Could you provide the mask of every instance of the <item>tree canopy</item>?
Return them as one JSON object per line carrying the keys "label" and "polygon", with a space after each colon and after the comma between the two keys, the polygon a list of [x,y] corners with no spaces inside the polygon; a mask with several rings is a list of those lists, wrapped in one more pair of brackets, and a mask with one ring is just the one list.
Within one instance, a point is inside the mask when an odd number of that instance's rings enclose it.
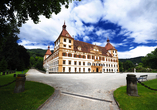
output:
{"label": "tree canopy", "polygon": [[144,67],[148,67],[153,69],[157,69],[157,47],[155,50],[150,53],[149,53],[143,58],[142,59],[143,65]]}

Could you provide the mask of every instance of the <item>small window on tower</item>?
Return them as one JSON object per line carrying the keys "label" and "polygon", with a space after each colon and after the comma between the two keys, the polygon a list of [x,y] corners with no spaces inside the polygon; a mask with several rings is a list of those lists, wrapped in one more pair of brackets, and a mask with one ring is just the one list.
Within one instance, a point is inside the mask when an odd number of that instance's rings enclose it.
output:
{"label": "small window on tower", "polygon": [[69,40],[69,43],[71,43],[71,40]]}

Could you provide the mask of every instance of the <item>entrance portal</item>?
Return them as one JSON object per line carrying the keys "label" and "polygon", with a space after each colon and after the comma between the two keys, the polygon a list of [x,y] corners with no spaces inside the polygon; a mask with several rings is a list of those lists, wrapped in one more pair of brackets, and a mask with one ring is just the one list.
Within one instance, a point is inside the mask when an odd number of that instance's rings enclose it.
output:
{"label": "entrance portal", "polygon": [[98,72],[98,68],[96,68],[96,72]]}

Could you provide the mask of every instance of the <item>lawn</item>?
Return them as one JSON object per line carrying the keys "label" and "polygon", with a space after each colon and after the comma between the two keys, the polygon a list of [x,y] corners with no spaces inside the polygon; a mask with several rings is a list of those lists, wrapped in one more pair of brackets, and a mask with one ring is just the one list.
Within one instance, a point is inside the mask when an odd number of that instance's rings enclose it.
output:
{"label": "lawn", "polygon": [[[126,93],[126,86],[121,87],[114,91],[114,96],[116,100],[119,104],[121,109],[124,110],[157,110],[157,91],[150,90],[146,88],[139,84],[137,84],[138,93],[139,97],[128,96]],[[148,86],[153,88],[156,89],[157,89],[157,79],[153,79],[155,80],[152,80],[144,82],[144,84],[148,85]]]}
{"label": "lawn", "polygon": [[[3,87],[0,88],[0,110],[35,110],[42,104],[53,94],[54,90],[54,88],[48,85],[40,83],[30,81],[26,81],[25,84],[25,91],[21,93],[15,93],[13,92],[15,87],[15,82],[7,86]],[[15,78],[14,79],[13,74],[15,73],[7,75],[1,76],[0,77],[0,85],[3,85],[13,81]],[[23,73],[17,71],[16,74]],[[29,70],[27,70],[23,72],[27,72]]]}

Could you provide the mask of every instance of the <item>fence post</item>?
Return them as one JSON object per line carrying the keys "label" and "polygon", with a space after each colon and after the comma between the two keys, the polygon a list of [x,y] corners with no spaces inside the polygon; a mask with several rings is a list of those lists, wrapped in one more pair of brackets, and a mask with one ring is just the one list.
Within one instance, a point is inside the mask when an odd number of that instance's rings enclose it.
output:
{"label": "fence post", "polygon": [[18,74],[16,78],[16,83],[14,91],[14,93],[19,93],[24,91],[25,89],[25,81],[26,79],[25,74]]}
{"label": "fence post", "polygon": [[127,94],[131,96],[138,96],[137,84],[137,80],[136,75],[132,74],[127,74],[126,81],[127,79]]}

